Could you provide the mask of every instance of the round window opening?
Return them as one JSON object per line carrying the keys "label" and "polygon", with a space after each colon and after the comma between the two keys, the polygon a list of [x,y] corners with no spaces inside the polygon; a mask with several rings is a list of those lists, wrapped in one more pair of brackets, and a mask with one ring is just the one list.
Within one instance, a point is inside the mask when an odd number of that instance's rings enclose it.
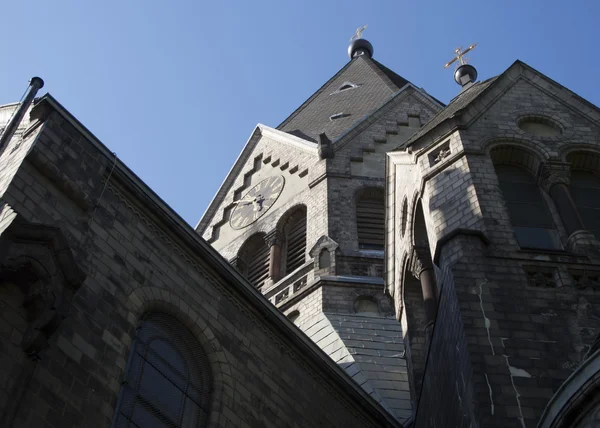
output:
{"label": "round window opening", "polygon": [[518,127],[524,132],[533,135],[540,137],[554,137],[562,134],[562,127],[556,122],[546,117],[540,116],[524,116],[519,118],[517,122]]}

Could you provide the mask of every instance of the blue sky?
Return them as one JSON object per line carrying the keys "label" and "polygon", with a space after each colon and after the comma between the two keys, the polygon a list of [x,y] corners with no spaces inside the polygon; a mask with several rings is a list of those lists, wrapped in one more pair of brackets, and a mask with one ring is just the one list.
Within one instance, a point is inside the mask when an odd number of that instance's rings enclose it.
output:
{"label": "blue sky", "polygon": [[141,0],[101,1],[36,1],[5,1],[0,11],[0,27],[3,31],[2,62],[0,69],[0,105],[18,100],[32,75],[39,75],[47,83],[43,90],[51,93],[189,223],[195,225],[258,122],[275,127],[347,62],[348,40],[358,26],[369,24],[364,36],[374,45],[374,58],[446,103],[459,91],[450,71],[442,68],[456,46],[480,43],[470,57],[482,79],[501,73],[518,58],[594,103],[600,105],[598,42],[600,38],[600,1],[569,1],[386,1],[202,1],[182,0],[162,1]]}

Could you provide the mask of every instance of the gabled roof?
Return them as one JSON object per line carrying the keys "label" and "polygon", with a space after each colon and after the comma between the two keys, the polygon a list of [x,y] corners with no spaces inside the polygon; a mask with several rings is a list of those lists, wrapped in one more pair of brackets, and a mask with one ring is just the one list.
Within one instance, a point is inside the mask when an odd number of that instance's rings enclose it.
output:
{"label": "gabled roof", "polygon": [[[316,141],[319,134],[324,131],[330,139],[334,140],[359,120],[373,111],[409,82],[375,60],[363,55],[354,58],[329,80],[284,121],[276,128],[290,134],[298,136],[311,141]],[[359,87],[340,91],[340,87],[349,82]],[[330,117],[339,114],[339,119]]]}
{"label": "gabled roof", "polygon": [[[355,381],[311,340],[296,327],[245,278],[235,269],[153,191],[139,178],[79,121],[53,97],[48,93],[37,100],[33,108],[45,111],[46,107],[53,109],[88,140],[92,147],[98,151],[98,155],[105,157],[113,166],[112,180],[116,180],[128,191],[128,197],[135,198],[135,204],[141,211],[146,212],[158,228],[165,230],[190,259],[198,260],[205,270],[209,268],[210,282],[217,281],[227,284],[227,290],[258,316],[274,335],[296,353],[302,356],[309,369],[320,376],[344,398],[357,406],[367,415],[383,427],[403,427],[400,423],[378,403]],[[289,139],[285,143],[310,151],[317,151],[308,143],[298,141],[293,137],[285,136]],[[258,125],[254,132],[280,133],[262,125]]]}
{"label": "gabled roof", "polygon": [[587,116],[591,120],[600,124],[600,109],[596,106],[570,90],[520,60],[516,60],[512,65],[499,75],[477,83],[464,90],[456,97],[441,111],[428,122],[416,133],[403,144],[399,149],[409,146],[430,133],[444,123],[466,112],[480,100],[482,100],[485,94],[500,90],[501,81],[508,79],[514,81],[522,77],[534,81],[536,85],[552,89],[553,96],[560,98],[564,103],[576,109]]}
{"label": "gabled roof", "polygon": [[440,124],[446,120],[451,118],[465,108],[472,102],[494,82],[497,78],[497,76],[477,83],[462,92],[456,97],[442,110],[423,126],[420,130],[407,140],[403,146],[407,146],[423,136]]}

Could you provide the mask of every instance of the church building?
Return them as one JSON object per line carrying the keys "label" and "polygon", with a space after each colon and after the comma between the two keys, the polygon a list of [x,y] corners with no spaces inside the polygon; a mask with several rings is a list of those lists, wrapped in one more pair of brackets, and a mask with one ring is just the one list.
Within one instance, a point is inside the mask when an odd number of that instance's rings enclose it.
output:
{"label": "church building", "polygon": [[44,82],[34,77],[24,101],[0,107],[0,427],[224,427],[356,427],[471,428],[482,427],[553,428],[600,427],[600,109],[521,61],[494,77],[482,81],[457,50],[456,96],[446,105],[376,60],[369,41],[356,36],[348,48],[349,62],[276,127],[258,124],[195,228],[190,227],[51,94],[36,97]]}

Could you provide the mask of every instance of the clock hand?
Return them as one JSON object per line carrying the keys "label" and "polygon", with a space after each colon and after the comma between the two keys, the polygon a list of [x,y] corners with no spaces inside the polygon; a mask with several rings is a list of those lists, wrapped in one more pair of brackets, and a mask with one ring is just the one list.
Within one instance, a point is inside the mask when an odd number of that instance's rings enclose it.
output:
{"label": "clock hand", "polygon": [[247,205],[251,203],[253,203],[256,198],[255,197],[251,199],[247,199],[247,197],[245,197],[237,201],[234,201],[233,204],[238,205],[236,204],[244,203]]}

